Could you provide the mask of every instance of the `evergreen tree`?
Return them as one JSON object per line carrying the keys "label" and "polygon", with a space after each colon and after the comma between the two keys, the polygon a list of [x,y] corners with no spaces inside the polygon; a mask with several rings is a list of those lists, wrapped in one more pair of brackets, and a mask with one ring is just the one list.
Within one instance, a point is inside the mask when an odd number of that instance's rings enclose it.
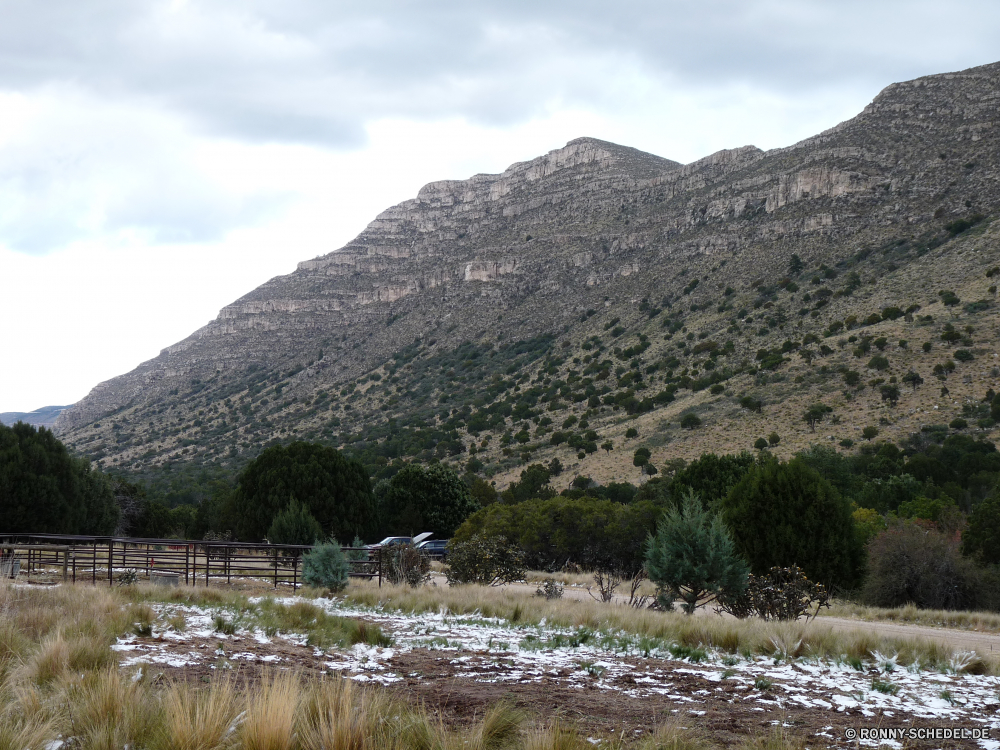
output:
{"label": "evergreen tree", "polygon": [[324,536],[347,539],[356,535],[367,536],[374,530],[375,508],[368,474],[359,461],[345,458],[338,450],[314,443],[296,442],[286,447],[276,446],[266,449],[243,470],[238,478],[238,486],[230,499],[224,502],[226,509],[214,522],[222,528],[233,528],[241,540],[260,540],[265,536],[276,516],[290,504],[292,497],[297,498],[319,524]]}
{"label": "evergreen tree", "polygon": [[266,538],[273,544],[312,545],[321,537],[323,532],[319,524],[306,507],[301,504],[293,496],[287,508],[277,514],[269,528]]}
{"label": "evergreen tree", "polygon": [[[429,531],[439,538],[449,538],[463,521],[480,508],[480,504],[471,494],[468,488],[453,470],[441,464],[435,464],[426,469],[417,464],[409,464],[395,475],[383,488],[379,500],[379,508],[382,530],[384,534],[405,534]],[[545,470],[546,479],[549,473]]]}
{"label": "evergreen tree", "polygon": [[690,614],[719,595],[738,596],[746,589],[749,570],[747,564],[736,554],[733,540],[718,514],[714,515],[703,509],[701,501],[696,493],[689,491],[682,499],[681,507],[671,509],[661,520],[655,536],[649,537],[646,544],[646,569],[650,579],[670,596],[670,609],[673,599],[681,598],[683,612]]}
{"label": "evergreen tree", "polygon": [[968,525],[962,535],[962,552],[966,555],[979,554],[985,564],[1000,564],[1000,491],[995,491],[992,495],[979,504],[973,511],[969,517]]}
{"label": "evergreen tree", "polygon": [[118,512],[110,482],[101,472],[92,471],[87,461],[73,458],[62,443],[47,428],[37,428],[20,422],[11,427],[0,425],[0,529],[6,532],[80,534],[111,534],[117,525]]}
{"label": "evergreen tree", "polygon": [[723,517],[734,536],[737,551],[748,561],[754,574],[763,575],[773,567],[800,566],[810,578],[828,585],[850,586],[857,580],[864,554],[855,533],[850,501],[842,497],[826,479],[799,458],[784,464],[770,457],[752,468],[731,491],[723,503]]}

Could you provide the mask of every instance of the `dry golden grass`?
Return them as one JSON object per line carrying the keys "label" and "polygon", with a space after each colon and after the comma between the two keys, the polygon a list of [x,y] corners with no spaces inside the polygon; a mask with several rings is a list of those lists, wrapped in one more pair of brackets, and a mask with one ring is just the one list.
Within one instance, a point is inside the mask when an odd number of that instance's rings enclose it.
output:
{"label": "dry golden grass", "polygon": [[836,601],[829,610],[822,611],[821,616],[831,616],[858,619],[868,621],[881,621],[937,627],[955,628],[990,633],[1000,633],[1000,614],[988,612],[954,611],[920,609],[912,604],[896,608],[877,608],[846,602]]}
{"label": "dry golden grass", "polygon": [[197,690],[187,684],[176,684],[169,687],[161,697],[164,712],[162,725],[154,744],[155,750],[221,750],[231,744],[236,724],[242,705],[232,681],[228,679],[219,679],[214,682],[210,690]]}
{"label": "dry golden grass", "polygon": [[296,750],[295,726],[301,694],[301,683],[295,675],[286,672],[274,674],[271,678],[260,684],[251,694],[239,729],[240,743],[244,750]]}

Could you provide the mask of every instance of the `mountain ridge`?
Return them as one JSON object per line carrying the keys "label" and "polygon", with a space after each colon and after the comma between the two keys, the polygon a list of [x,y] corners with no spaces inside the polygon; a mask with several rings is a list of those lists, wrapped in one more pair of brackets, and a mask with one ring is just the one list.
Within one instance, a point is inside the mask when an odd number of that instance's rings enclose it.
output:
{"label": "mountain ridge", "polygon": [[[833,319],[861,300],[873,311],[901,303],[900,293],[925,308],[936,304],[921,263],[946,263],[948,285],[982,298],[987,308],[971,315],[992,316],[992,302],[969,242],[994,244],[991,217],[954,234],[945,225],[997,210],[999,63],[887,86],[858,116],[790,146],[765,152],[752,146],[723,150],[686,165],[598,139],[579,138],[536,159],[513,164],[500,174],[427,183],[414,198],[382,211],[359,236],[338,250],[299,263],[294,273],[272,279],[222,309],[216,319],[126,375],[104,382],[60,418],[56,427],[78,450],[117,466],[188,459],[192,446],[201,460],[221,460],[252,452],[271,440],[303,436],[348,444],[371,424],[405,420],[412,414],[437,427],[466,420],[430,415],[457,397],[461,411],[482,409],[548,378],[575,395],[605,389],[609,376],[576,390],[594,335],[606,354],[650,346],[598,372],[639,372],[637,395],[727,370],[726,387],[748,392],[760,387],[759,351],[782,346],[824,333]],[[566,359],[547,377],[525,369],[499,377],[516,381],[486,402],[496,371],[477,383],[436,379],[431,387],[408,378],[399,356],[417,345],[417,360],[442,357],[468,343],[492,353],[547,336],[552,340],[542,362]],[[675,427],[657,428],[681,407],[699,409],[707,391],[680,388],[674,400],[631,418],[649,423],[655,439],[664,439]],[[785,276],[793,252],[823,283],[792,292],[774,286]],[[590,406],[591,394],[562,408],[603,422],[616,436],[626,413]],[[514,471],[518,456],[502,455],[495,445],[485,450],[488,470]],[[698,343],[731,339],[726,354],[697,349]],[[858,285],[845,294],[842,276],[858,273]],[[909,367],[914,353],[898,346],[899,365]],[[551,397],[530,409],[536,419],[553,405]],[[680,334],[698,335],[687,347],[671,339]],[[518,423],[510,416],[498,432],[511,432]],[[791,361],[776,373],[797,371],[801,363]],[[475,437],[461,426],[463,446]],[[110,415],[119,428],[99,424]],[[754,315],[775,323],[758,327]],[[582,469],[599,461],[587,454]],[[543,444],[532,455],[551,453]]]}

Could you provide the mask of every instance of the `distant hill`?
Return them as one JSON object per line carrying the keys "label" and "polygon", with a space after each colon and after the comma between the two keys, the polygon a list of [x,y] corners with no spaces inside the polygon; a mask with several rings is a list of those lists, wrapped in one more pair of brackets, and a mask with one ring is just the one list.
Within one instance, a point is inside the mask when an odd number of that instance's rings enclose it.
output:
{"label": "distant hill", "polygon": [[0,423],[9,426],[14,424],[19,421],[38,427],[46,427],[51,429],[62,412],[73,405],[65,405],[63,406],[49,406],[43,407],[32,412],[12,412],[0,413]]}
{"label": "distant hill", "polygon": [[[819,441],[849,451],[869,426],[894,442],[931,427],[995,436],[984,395],[999,388],[997,287],[1000,267],[1000,63],[888,86],[858,116],[797,144],[766,152],[750,146],[717,153],[687,165],[586,137],[499,174],[427,184],[416,197],[382,212],[356,240],[256,289],[222,310],[217,319],[131,372],[100,384],[56,422],[62,438],[106,467],[146,469],[167,463],[241,463],[272,440],[313,439],[348,448],[389,472],[398,460],[441,458],[505,482],[529,462],[560,459],[568,474],[639,481],[631,452],[643,444],[656,465],[710,451],[738,451],[775,432],[779,456]],[[688,414],[697,415],[701,426],[680,427]]]}

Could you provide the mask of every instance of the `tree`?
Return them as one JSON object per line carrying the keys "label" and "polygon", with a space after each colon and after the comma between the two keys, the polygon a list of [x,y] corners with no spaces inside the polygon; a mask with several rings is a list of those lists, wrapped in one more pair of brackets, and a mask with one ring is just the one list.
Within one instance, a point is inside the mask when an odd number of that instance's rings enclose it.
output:
{"label": "tree", "polygon": [[826,405],[821,403],[817,403],[809,407],[804,414],[803,418],[809,425],[811,431],[815,432],[815,425],[823,420],[826,414],[832,412],[832,407]]}
{"label": "tree", "polygon": [[637,429],[633,427],[630,427],[626,430],[625,435],[626,439],[632,439],[637,437],[638,433]]}
{"label": "tree", "polygon": [[613,449],[613,442],[610,440],[606,440],[601,446],[602,449],[606,450],[607,453],[610,453]]}
{"label": "tree", "polygon": [[661,590],[669,595],[669,609],[674,599],[682,599],[682,610],[689,615],[721,594],[737,596],[745,590],[749,571],[747,564],[736,554],[732,538],[718,514],[712,515],[702,507],[702,502],[694,492],[688,492],[683,499],[680,508],[672,508],[661,520],[655,536],[649,537],[646,543],[646,570],[649,577]]}
{"label": "tree", "polygon": [[864,439],[870,442],[873,439],[879,434],[878,428],[874,426],[866,426],[862,431],[862,435]]}
{"label": "tree", "polygon": [[843,379],[845,384],[852,387],[857,386],[860,382],[860,372],[849,370],[843,373]]}
{"label": "tree", "polygon": [[308,510],[293,497],[288,507],[276,515],[268,530],[267,539],[273,544],[311,545],[321,538],[323,533],[320,525]]}
{"label": "tree", "polygon": [[245,467],[238,477],[238,484],[229,504],[229,512],[219,521],[236,531],[238,538],[245,540],[263,540],[276,516],[289,505],[293,496],[299,500],[320,525],[324,536],[342,539],[370,536],[375,529],[375,505],[367,472],[359,461],[345,458],[338,450],[317,444],[299,441],[286,446],[274,446],[265,450]]}
{"label": "tree", "polygon": [[894,384],[886,384],[881,386],[880,390],[882,402],[888,401],[891,406],[895,406],[897,403],[900,395],[898,386]]}
{"label": "tree", "polygon": [[794,253],[791,256],[789,264],[789,271],[790,275],[796,276],[804,270],[804,264],[798,254]]}
{"label": "tree", "polygon": [[879,371],[883,371],[889,368],[889,359],[885,356],[880,354],[872,357],[867,364],[867,368]]}
{"label": "tree", "polygon": [[753,447],[758,450],[763,450],[768,448],[768,441],[764,438],[760,436],[755,442]]}
{"label": "tree", "polygon": [[681,497],[688,491],[694,491],[700,497],[707,508],[715,508],[756,462],[756,457],[748,451],[744,451],[739,454],[721,456],[711,453],[705,453],[688,465],[677,470],[670,488],[670,495],[673,499],[675,506],[679,508]]}
{"label": "tree", "polygon": [[634,452],[633,465],[642,469],[648,464],[651,457],[651,453],[649,449],[645,447],[640,447]]}
{"label": "tree", "polygon": [[777,446],[780,442],[780,436],[776,432],[772,431],[772,432],[767,439],[770,446],[773,447]]}
{"label": "tree", "polygon": [[[430,531],[440,538],[449,538],[463,521],[480,507],[456,473],[446,465],[436,464],[426,469],[417,464],[409,464],[391,478],[380,500],[379,507],[383,532],[389,534]],[[547,478],[549,472],[543,469]]]}
{"label": "tree", "polygon": [[701,426],[702,422],[696,414],[692,413],[688,413],[681,418],[680,425],[681,427],[686,429],[693,430],[698,427]]}
{"label": "tree", "polygon": [[342,591],[348,584],[350,568],[338,542],[318,544],[303,556],[302,561],[303,580],[313,586],[321,586],[335,593]]}
{"label": "tree", "polygon": [[902,382],[910,384],[914,391],[924,382],[922,377],[914,371],[910,369],[902,378]]}
{"label": "tree", "polygon": [[64,445],[46,427],[38,428],[19,422],[11,427],[0,425],[0,527],[7,533],[111,534],[117,525],[119,513],[111,483],[99,472],[91,470],[89,462],[71,457]]}
{"label": "tree", "polygon": [[799,566],[813,579],[828,585],[848,586],[856,582],[863,557],[862,549],[854,529],[851,504],[826,479],[799,458],[785,463],[772,459],[757,463],[731,491],[722,504],[723,518],[734,536],[737,551],[746,559],[755,574],[764,574],[774,567]]}
{"label": "tree", "polygon": [[553,497],[556,493],[549,485],[551,475],[549,470],[542,464],[531,464],[521,472],[519,481],[511,484],[501,495],[503,502],[509,504],[514,504],[535,498],[546,498]]}
{"label": "tree", "polygon": [[962,552],[966,555],[979,555],[984,563],[993,565],[1000,564],[1000,491],[994,491],[994,493],[978,505],[973,511],[969,517],[968,525],[962,535]]}

